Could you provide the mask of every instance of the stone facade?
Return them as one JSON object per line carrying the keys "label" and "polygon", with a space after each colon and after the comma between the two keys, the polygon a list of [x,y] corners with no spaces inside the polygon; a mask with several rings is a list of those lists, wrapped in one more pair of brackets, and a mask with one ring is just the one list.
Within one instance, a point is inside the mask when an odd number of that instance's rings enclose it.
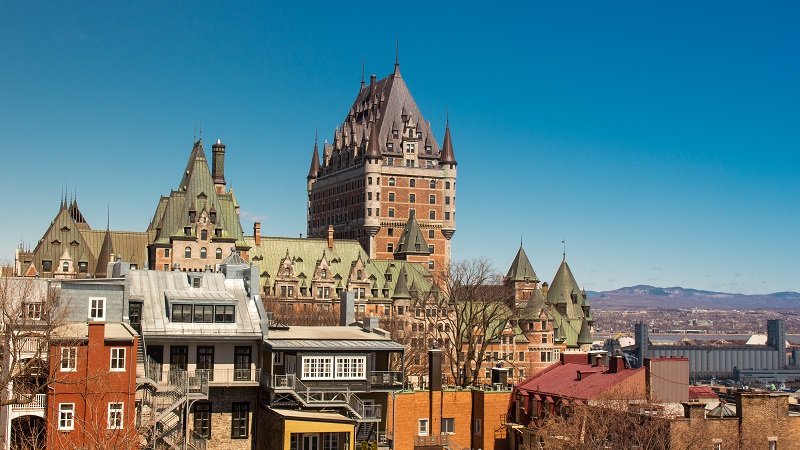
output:
{"label": "stone facade", "polygon": [[[211,404],[211,437],[206,440],[206,449],[211,450],[248,450],[252,448],[254,426],[255,422],[253,418],[258,406],[257,401],[259,391],[258,387],[237,387],[217,388],[211,387],[208,400]],[[234,403],[246,403],[248,407],[248,433],[246,438],[233,437],[232,430],[232,409]]]}

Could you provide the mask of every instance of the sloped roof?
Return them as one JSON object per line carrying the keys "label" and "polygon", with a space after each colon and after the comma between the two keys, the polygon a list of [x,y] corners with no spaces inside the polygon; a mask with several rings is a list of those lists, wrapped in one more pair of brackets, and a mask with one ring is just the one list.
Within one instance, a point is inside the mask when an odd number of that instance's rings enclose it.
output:
{"label": "sloped roof", "polygon": [[397,256],[404,255],[430,255],[429,248],[417,221],[413,213],[412,213],[409,218],[399,239],[395,250],[393,254]]}
{"label": "sloped roof", "polygon": [[331,279],[338,275],[342,278],[349,277],[352,265],[360,256],[363,262],[368,260],[368,256],[358,242],[353,240],[335,239],[332,249],[328,247],[327,239],[313,238],[262,237],[259,245],[255,244],[254,236],[247,236],[244,241],[251,247],[248,252],[250,262],[258,267],[261,274],[266,273],[270,278],[274,279],[287,254],[294,264],[294,274],[299,275],[303,274],[308,278],[312,278],[320,261],[324,255],[330,267]]}
{"label": "sloped roof", "polygon": [[521,244],[520,247],[512,263],[506,276],[506,279],[510,279],[514,281],[525,281],[538,282],[539,280]]}
{"label": "sloped roof", "polygon": [[194,145],[177,190],[173,190],[168,197],[161,197],[148,230],[156,232],[154,243],[169,243],[171,238],[184,236],[184,227],[194,227],[194,224],[189,222],[189,211],[193,208],[198,214],[205,210],[210,211],[213,207],[217,214],[215,227],[222,230],[222,239],[231,239],[235,241],[237,246],[245,246],[243,239],[243,230],[236,212],[235,198],[232,190],[225,193],[217,193],[202,144],[202,140],[198,140]]}
{"label": "sloped roof", "polygon": [[[593,399],[633,376],[644,376],[645,368],[619,370],[615,373],[608,371],[606,367],[600,367],[590,364],[568,363],[564,364],[558,363],[550,366],[517,385],[515,391],[523,390],[532,393],[539,393],[561,397],[588,400]],[[578,372],[584,374],[578,379]]]}

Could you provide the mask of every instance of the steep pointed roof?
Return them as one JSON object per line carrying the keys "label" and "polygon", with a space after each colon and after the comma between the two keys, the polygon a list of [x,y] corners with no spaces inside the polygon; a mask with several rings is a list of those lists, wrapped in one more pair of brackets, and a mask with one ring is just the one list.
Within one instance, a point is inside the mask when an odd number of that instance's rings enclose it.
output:
{"label": "steep pointed roof", "polygon": [[510,279],[514,281],[523,281],[540,282],[521,244],[514,260],[506,276],[506,279]]}
{"label": "steep pointed roof", "polygon": [[456,165],[457,163],[455,158],[450,135],[449,122],[446,127],[442,150],[440,157],[440,164],[452,164]]}
{"label": "steep pointed roof", "polygon": [[107,266],[112,260],[114,253],[111,234],[110,230],[107,228],[101,249],[97,259],[97,263],[95,271],[95,277],[107,277]]}
{"label": "steep pointed roof", "polygon": [[221,193],[217,192],[203,148],[202,141],[198,140],[194,145],[185,170],[177,190],[173,190],[168,197],[162,197],[147,232],[155,233],[154,243],[163,244],[171,243],[171,237],[185,237],[184,228],[193,226],[189,221],[189,211],[193,208],[198,211],[209,210],[212,205],[216,208],[216,215],[215,228],[220,229],[221,236],[214,235],[214,239],[235,241],[237,247],[246,247],[243,237],[243,230],[236,210],[238,206],[232,189]]}
{"label": "steep pointed roof", "polygon": [[318,147],[317,140],[315,139],[314,147],[312,154],[312,159],[310,165],[310,169],[307,178],[309,180],[316,179],[320,167]]}
{"label": "steep pointed roof", "polygon": [[572,303],[571,299],[573,294],[580,298],[581,290],[570,269],[564,258],[548,290],[548,303],[555,304],[563,302]]}
{"label": "steep pointed roof", "polygon": [[577,342],[578,345],[589,345],[593,343],[591,331],[591,328],[587,321],[584,319],[581,323],[580,331],[578,335]]}
{"label": "steep pointed roof", "polygon": [[412,212],[401,235],[394,253],[396,256],[409,254],[418,255],[430,255],[429,249],[418,223],[415,218],[414,214]]}
{"label": "steep pointed roof", "polygon": [[397,280],[394,291],[391,297],[393,299],[410,299],[411,297],[410,293],[408,289],[407,273],[404,266],[402,267],[398,275]]}
{"label": "steep pointed roof", "polygon": [[[439,157],[441,151],[428,123],[423,117],[404,80],[399,74],[399,65],[393,73],[378,81],[373,81],[368,85],[361,88],[343,123],[348,123],[357,135],[363,134],[367,127],[366,135],[370,136],[370,146],[374,140],[376,145],[379,141],[372,137],[373,127],[377,136],[392,136],[392,130],[403,126],[402,116],[413,117],[422,140],[429,139],[432,157]],[[378,150],[381,154],[386,148],[378,145]],[[338,137],[338,130],[334,135],[334,145]]]}

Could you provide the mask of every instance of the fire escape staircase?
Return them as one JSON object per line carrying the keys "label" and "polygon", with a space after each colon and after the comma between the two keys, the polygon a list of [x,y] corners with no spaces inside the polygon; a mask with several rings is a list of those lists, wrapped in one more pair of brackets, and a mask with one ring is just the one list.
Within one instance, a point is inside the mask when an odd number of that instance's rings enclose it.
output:
{"label": "fire escape staircase", "polygon": [[185,423],[187,419],[186,410],[195,400],[208,400],[208,376],[204,373],[195,374],[182,370],[160,371],[160,365],[147,356],[143,338],[140,335],[137,359],[137,398],[139,405],[138,427],[142,438],[142,447],[154,449],[171,449],[184,448],[184,442],[190,449],[205,450],[206,441],[191,431],[189,437],[185,435],[187,428]]}
{"label": "fire escape staircase", "polygon": [[381,420],[382,412],[382,405],[366,404],[347,386],[336,386],[314,387],[306,385],[294,375],[275,375],[272,386],[274,395],[272,403],[275,406],[300,406],[311,409],[321,409],[325,408],[344,409],[349,417],[356,420],[358,424],[356,432],[356,442],[378,440],[378,426]]}

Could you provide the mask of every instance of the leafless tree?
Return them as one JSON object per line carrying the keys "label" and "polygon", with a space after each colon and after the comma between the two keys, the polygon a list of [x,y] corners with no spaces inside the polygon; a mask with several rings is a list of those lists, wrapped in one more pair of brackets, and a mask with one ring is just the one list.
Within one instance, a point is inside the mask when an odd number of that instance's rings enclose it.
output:
{"label": "leafless tree", "polygon": [[267,298],[263,300],[265,311],[273,313],[273,321],[284,325],[295,326],[333,326],[338,324],[339,318],[339,304],[330,305],[300,304],[293,302],[271,298]]}
{"label": "leafless tree", "polygon": [[494,342],[499,340],[509,321],[513,316],[513,292],[502,283],[502,276],[484,259],[453,262],[450,267],[434,275],[434,287],[421,298],[422,315],[425,323],[424,332],[427,337],[426,347],[438,346],[444,354],[445,361],[456,384],[464,387],[478,384],[482,364],[487,362],[487,350]]}
{"label": "leafless tree", "polygon": [[50,345],[57,336],[58,331],[64,324],[63,310],[58,308],[60,290],[51,280],[5,277],[0,277],[0,316],[2,320],[2,332],[0,336],[0,349],[3,369],[0,373],[0,406],[31,403],[37,393],[44,393],[46,387],[52,383],[54,378],[54,370],[48,365],[48,354]]}

